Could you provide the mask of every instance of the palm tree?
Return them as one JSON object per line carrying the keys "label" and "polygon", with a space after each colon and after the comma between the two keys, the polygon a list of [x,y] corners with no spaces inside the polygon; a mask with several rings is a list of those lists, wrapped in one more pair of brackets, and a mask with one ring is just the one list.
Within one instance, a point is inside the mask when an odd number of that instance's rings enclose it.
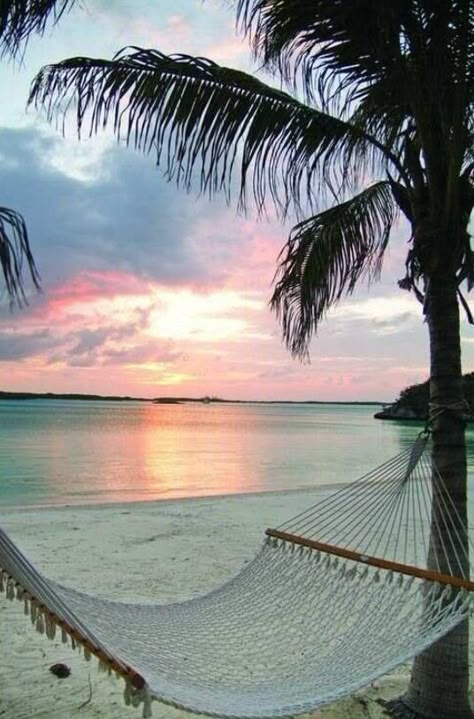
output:
{"label": "palm tree", "polygon": [[[0,0],[0,57],[15,58],[23,51],[31,34],[42,34],[49,19],[56,23],[63,13],[73,4],[74,0]],[[39,276],[31,250],[26,225],[20,213],[5,207],[0,207],[0,268],[2,272],[6,290],[11,302],[21,305],[26,299],[23,284],[23,266],[25,262],[35,288],[39,288]]]}
{"label": "palm tree", "polygon": [[[293,354],[302,357],[327,310],[352,291],[360,280],[378,278],[393,224],[400,210],[412,226],[401,289],[411,290],[422,303],[430,334],[433,451],[461,515],[466,518],[466,462],[459,326],[459,306],[472,318],[460,289],[463,282],[469,291],[474,283],[474,264],[467,227],[474,202],[472,175],[474,168],[474,0],[330,0],[236,0],[238,28],[248,37],[261,67],[288,89],[285,93],[247,74],[218,65],[207,59],[128,47],[110,60],[74,58],[43,68],[34,81],[29,101],[45,109],[51,122],[64,113],[75,112],[79,131],[93,134],[111,125],[117,137],[154,158],[168,177],[186,188],[196,185],[211,195],[222,190],[230,199],[236,175],[240,183],[239,205],[245,206],[250,195],[261,213],[272,202],[282,217],[293,211],[300,218],[283,249],[271,305],[281,319],[284,339]],[[415,660],[411,684],[400,710],[428,717],[464,719],[471,716],[468,700],[468,623],[464,623]]]}

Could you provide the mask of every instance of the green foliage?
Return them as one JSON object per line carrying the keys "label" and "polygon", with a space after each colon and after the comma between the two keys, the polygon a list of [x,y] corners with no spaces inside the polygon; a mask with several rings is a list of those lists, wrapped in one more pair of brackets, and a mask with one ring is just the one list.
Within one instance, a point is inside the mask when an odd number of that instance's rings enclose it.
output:
{"label": "green foliage", "polygon": [[31,34],[42,34],[49,19],[56,23],[64,12],[74,4],[75,0],[1,0],[0,5],[0,56],[4,55],[16,56],[26,44]]}
{"label": "green foliage", "polygon": [[[417,418],[426,419],[428,416],[429,398],[429,379],[425,382],[409,386],[400,392],[399,396],[392,407],[393,411],[402,410],[412,412]],[[474,372],[463,375],[463,389],[464,397],[470,409],[471,416],[474,416]]]}
{"label": "green foliage", "polygon": [[422,383],[412,385],[401,391],[399,397],[395,403],[394,408],[412,411],[416,416],[424,419],[428,417],[429,389],[429,380]]}

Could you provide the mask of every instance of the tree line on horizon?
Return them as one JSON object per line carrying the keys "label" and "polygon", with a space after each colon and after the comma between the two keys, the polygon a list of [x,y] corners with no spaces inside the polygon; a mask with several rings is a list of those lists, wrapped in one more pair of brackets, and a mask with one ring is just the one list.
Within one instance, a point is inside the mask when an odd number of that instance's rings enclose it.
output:
{"label": "tree line on horizon", "polygon": [[[408,386],[402,390],[397,398],[392,404],[387,407],[387,414],[393,413],[393,418],[396,419],[398,414],[406,413],[409,419],[412,413],[414,419],[427,420],[429,416],[429,409],[430,395],[429,380],[426,381]],[[463,385],[463,391],[466,404],[466,413],[470,418],[474,419],[474,371],[463,375],[462,381]]]}

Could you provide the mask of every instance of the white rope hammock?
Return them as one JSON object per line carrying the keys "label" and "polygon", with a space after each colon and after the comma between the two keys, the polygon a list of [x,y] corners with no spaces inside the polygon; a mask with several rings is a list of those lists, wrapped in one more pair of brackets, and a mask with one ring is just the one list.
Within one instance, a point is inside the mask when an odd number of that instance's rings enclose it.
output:
{"label": "white rope hammock", "polygon": [[35,627],[52,639],[60,626],[63,639],[84,650],[86,658],[96,654],[101,664],[126,679],[125,701],[136,706],[143,704],[143,717],[150,717],[152,698],[192,712],[223,717],[263,718],[292,716],[311,711],[363,686],[433,643],[468,616],[473,583],[469,579],[467,531],[454,507],[443,481],[431,462],[426,437],[420,436],[412,449],[404,452],[353,484],[348,485],[276,530],[269,530],[261,552],[234,579],[206,596],[171,605],[131,604],[104,601],[52,582],[39,573],[4,532],[0,530],[0,583],[8,598],[21,600]]}

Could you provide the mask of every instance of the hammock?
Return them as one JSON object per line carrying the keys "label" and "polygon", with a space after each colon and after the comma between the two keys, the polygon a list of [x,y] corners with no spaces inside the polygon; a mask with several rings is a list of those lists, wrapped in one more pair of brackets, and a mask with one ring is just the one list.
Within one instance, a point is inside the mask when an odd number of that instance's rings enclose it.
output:
{"label": "hammock", "polygon": [[101,666],[126,678],[125,702],[143,706],[143,717],[150,717],[152,699],[192,712],[213,716],[251,718],[287,717],[307,712],[356,690],[410,658],[450,631],[469,614],[470,593],[474,588],[469,576],[466,530],[430,457],[426,436],[420,436],[415,445],[356,482],[342,488],[281,527],[269,530],[260,553],[232,580],[206,596],[170,605],[132,604],[104,601],[52,582],[36,570],[4,532],[0,531],[0,584],[10,599],[19,598],[37,629],[52,639],[59,627],[64,640],[83,650],[86,659],[95,654]]}

